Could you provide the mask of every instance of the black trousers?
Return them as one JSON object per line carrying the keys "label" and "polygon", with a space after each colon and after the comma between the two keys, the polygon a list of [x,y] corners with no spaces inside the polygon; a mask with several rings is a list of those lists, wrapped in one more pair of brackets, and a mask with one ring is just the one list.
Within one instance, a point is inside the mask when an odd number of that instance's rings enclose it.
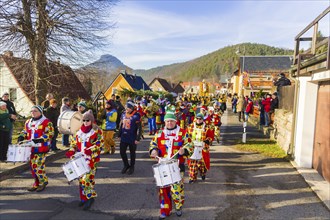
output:
{"label": "black trousers", "polygon": [[7,131],[4,131],[0,130],[0,160],[3,161],[7,160],[7,154],[9,142],[9,133],[11,132]]}
{"label": "black trousers", "polygon": [[239,112],[238,113],[238,117],[239,121],[245,121],[244,112],[245,111],[241,111]]}
{"label": "black trousers", "polygon": [[[120,154],[123,161],[125,167],[132,166],[136,165],[135,164],[136,155],[136,151],[137,145],[133,143],[134,144],[125,143],[121,142],[120,145]],[[131,163],[129,165],[128,160],[127,154],[126,151],[129,146],[130,156]]]}

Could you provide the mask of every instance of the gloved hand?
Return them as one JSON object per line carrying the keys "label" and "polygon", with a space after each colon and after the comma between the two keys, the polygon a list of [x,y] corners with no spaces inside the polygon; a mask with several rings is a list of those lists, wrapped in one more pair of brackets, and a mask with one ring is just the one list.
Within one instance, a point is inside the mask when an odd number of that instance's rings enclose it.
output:
{"label": "gloved hand", "polygon": [[71,158],[75,153],[76,152],[71,151],[67,151],[65,154],[67,158]]}
{"label": "gloved hand", "polygon": [[35,144],[40,143],[44,143],[44,142],[43,138],[35,138],[37,139],[32,139],[32,140]]}
{"label": "gloved hand", "polygon": [[19,136],[17,140],[17,143],[21,143],[20,142],[24,141],[24,137],[23,136]]}
{"label": "gloved hand", "polygon": [[208,145],[210,144],[210,141],[208,140],[204,140],[204,143]]}

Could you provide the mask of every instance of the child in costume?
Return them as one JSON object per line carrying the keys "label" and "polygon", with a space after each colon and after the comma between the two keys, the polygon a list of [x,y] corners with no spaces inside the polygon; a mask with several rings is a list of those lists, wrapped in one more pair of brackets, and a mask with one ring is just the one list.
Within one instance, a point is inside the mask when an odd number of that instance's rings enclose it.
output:
{"label": "child in costume", "polygon": [[94,198],[98,196],[94,189],[95,181],[94,179],[97,168],[98,163],[100,160],[101,147],[103,144],[103,140],[102,131],[94,122],[94,117],[91,111],[91,109],[83,114],[83,124],[80,129],[73,137],[71,141],[70,148],[65,155],[69,158],[73,158],[76,152],[81,152],[90,168],[90,172],[87,173],[79,178],[79,186],[80,198],[79,207],[83,206],[83,210],[89,210],[94,201]]}

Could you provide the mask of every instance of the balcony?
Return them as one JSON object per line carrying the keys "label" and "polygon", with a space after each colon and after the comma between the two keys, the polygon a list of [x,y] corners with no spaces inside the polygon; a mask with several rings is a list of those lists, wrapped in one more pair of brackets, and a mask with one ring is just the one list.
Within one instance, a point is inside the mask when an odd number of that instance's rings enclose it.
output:
{"label": "balcony", "polygon": [[[318,36],[319,22],[326,16],[325,20],[328,20],[327,16],[330,11],[330,7],[329,7],[324,11],[313,21],[302,31],[295,37],[295,48],[294,52],[293,65],[291,71],[293,76],[310,76],[311,74],[319,72],[330,69],[330,54],[329,49],[330,47],[329,42],[329,36],[323,37]],[[301,42],[306,42],[310,42],[311,46],[309,49],[305,50],[300,49]],[[311,37],[304,37],[303,35],[307,34],[311,29],[313,34]],[[328,23],[329,21],[324,21]]]}

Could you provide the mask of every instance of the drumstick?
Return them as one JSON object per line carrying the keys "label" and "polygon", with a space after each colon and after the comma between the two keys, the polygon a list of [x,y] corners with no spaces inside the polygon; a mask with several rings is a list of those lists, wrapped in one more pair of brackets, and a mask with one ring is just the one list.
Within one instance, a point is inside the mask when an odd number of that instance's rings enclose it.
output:
{"label": "drumstick", "polygon": [[[32,140],[24,140],[20,142],[19,141],[18,145],[29,146],[35,147],[39,147],[39,146],[35,144]],[[26,145],[23,145],[24,144]]]}
{"label": "drumstick", "polygon": [[[174,155],[171,156],[169,160],[173,159],[179,152],[178,150]],[[158,164],[159,162],[162,158],[158,156],[154,157],[158,159]],[[182,148],[185,149],[186,149],[186,146],[190,143],[188,143]]]}

